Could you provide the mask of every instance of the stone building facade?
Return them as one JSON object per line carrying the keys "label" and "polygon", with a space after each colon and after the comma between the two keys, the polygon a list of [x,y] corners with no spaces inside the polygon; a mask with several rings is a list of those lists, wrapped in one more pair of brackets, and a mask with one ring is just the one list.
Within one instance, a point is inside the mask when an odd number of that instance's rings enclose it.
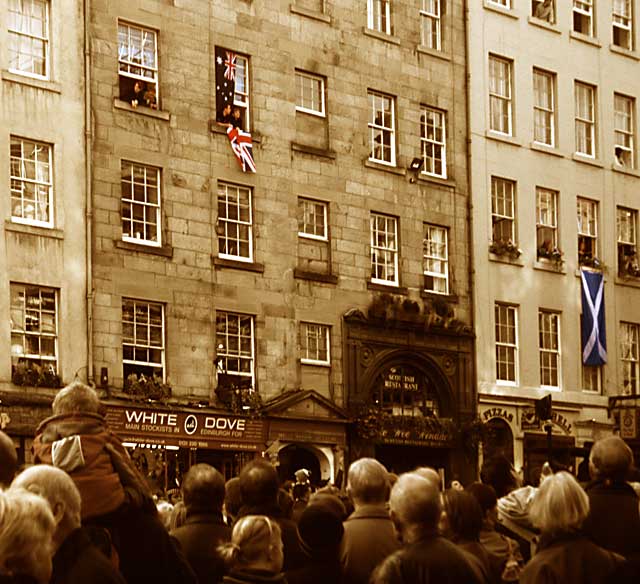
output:
{"label": "stone building facade", "polygon": [[[377,357],[402,347],[402,360],[385,360],[378,373],[416,379],[387,398],[386,411],[403,419],[440,412],[423,404],[429,391],[432,407],[442,390],[451,404],[449,417],[473,416],[474,406],[469,269],[465,39],[463,1],[440,2],[435,13],[408,1],[381,2],[149,0],[143,3],[93,0],[91,11],[91,106],[94,123],[92,198],[94,205],[93,269],[95,294],[92,350],[97,384],[104,389],[114,410],[149,392],[186,416],[193,439],[160,440],[138,427],[128,438],[133,442],[179,447],[176,456],[216,463],[231,471],[258,449],[278,460],[287,479],[297,465],[312,465],[317,479],[338,480],[350,456],[348,423],[364,404],[375,406],[374,393],[363,395],[350,351],[354,321],[342,316],[360,310],[357,343],[375,340]],[[232,60],[235,85],[234,104],[252,138],[256,173],[243,172],[235,159],[215,101],[224,59]],[[435,445],[412,435],[412,443],[437,452],[438,465],[456,473],[465,465],[440,452],[453,447],[449,436]],[[265,413],[251,443],[227,427],[254,413],[261,402]],[[440,374],[436,331],[444,332],[453,364],[466,375]],[[411,315],[400,326],[374,316],[382,303]],[[200,430],[219,423],[226,427],[205,439]],[[411,368],[416,364],[439,374],[429,380]],[[419,447],[414,462],[430,462]]]}

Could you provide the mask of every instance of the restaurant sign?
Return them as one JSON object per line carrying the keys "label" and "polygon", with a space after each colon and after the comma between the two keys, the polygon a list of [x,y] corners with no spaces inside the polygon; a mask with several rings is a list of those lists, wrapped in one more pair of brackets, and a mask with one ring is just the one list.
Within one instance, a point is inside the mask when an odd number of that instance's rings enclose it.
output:
{"label": "restaurant sign", "polygon": [[155,410],[135,407],[107,406],[106,418],[108,427],[124,441],[169,446],[223,450],[245,450],[258,451],[265,449],[266,427],[264,421],[235,416],[177,410]]}

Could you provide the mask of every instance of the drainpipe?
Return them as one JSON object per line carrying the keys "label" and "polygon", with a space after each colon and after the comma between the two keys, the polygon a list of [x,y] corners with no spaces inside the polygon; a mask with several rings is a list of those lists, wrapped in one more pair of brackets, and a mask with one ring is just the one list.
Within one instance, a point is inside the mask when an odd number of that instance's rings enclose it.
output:
{"label": "drainpipe", "polygon": [[85,134],[85,185],[86,219],[85,223],[86,233],[86,287],[87,293],[86,297],[87,307],[87,381],[91,386],[95,385],[94,379],[93,338],[93,277],[92,273],[93,247],[92,243],[93,231],[92,154],[92,144],[93,140],[92,131],[91,108],[91,55],[90,32],[91,4],[90,0],[84,0],[84,66],[85,110],[84,114]]}

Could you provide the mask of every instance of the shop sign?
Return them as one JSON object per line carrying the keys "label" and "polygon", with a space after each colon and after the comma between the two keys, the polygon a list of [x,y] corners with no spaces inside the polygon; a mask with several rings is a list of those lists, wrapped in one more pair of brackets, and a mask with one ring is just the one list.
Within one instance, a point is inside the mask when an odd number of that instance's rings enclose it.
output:
{"label": "shop sign", "polygon": [[[540,430],[540,421],[537,417],[534,408],[529,408],[522,411],[521,418],[521,426],[522,430]],[[572,424],[567,420],[568,419],[556,411],[552,411],[551,420],[554,424],[563,430],[566,434],[570,434],[572,429]]]}
{"label": "shop sign", "polygon": [[278,440],[282,442],[309,443],[333,445],[344,447],[346,442],[344,428],[340,426],[320,423],[315,424],[304,421],[294,420],[275,420],[270,422],[269,434],[269,438],[273,440]]}
{"label": "shop sign", "polygon": [[131,407],[107,406],[106,420],[109,428],[125,441],[193,448],[203,448],[225,450],[261,450],[265,447],[266,425],[262,420],[256,420],[240,417],[196,412],[157,410]]}
{"label": "shop sign", "polygon": [[392,367],[385,373],[383,381],[383,388],[386,390],[400,390],[410,392],[417,392],[421,390],[420,385],[415,374],[410,374],[398,367]]}
{"label": "shop sign", "polygon": [[620,437],[624,439],[637,439],[637,418],[635,409],[625,409],[620,411]]}
{"label": "shop sign", "polygon": [[487,410],[483,413],[482,417],[485,423],[491,419],[500,418],[505,420],[511,424],[513,420],[513,414],[505,409],[503,408],[495,407]]}
{"label": "shop sign", "polygon": [[410,445],[436,447],[446,447],[451,446],[452,441],[452,437],[448,432],[420,431],[399,429],[385,429],[381,430],[377,442],[384,444],[399,445]]}

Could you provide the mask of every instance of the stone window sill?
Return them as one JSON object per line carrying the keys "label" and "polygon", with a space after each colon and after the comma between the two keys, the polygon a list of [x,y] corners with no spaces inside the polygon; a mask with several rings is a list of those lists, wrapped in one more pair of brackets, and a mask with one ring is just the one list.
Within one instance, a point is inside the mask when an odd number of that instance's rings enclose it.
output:
{"label": "stone window sill", "polygon": [[561,30],[556,24],[552,24],[545,20],[540,19],[532,16],[528,17],[528,23],[541,28],[558,34],[562,34]]}
{"label": "stone window sill", "polygon": [[426,290],[422,289],[420,292],[420,296],[425,299],[434,299],[432,300],[439,299],[445,301],[449,303],[453,303],[457,304],[459,301],[458,295],[454,294],[441,294]]}
{"label": "stone window sill", "polygon": [[331,284],[337,284],[338,280],[337,276],[333,274],[327,274],[318,272],[308,271],[302,270],[298,268],[294,268],[294,278],[303,280],[312,281]]}
{"label": "stone window sill", "polygon": [[308,361],[303,359],[300,359],[300,364],[305,367],[317,367],[329,369],[331,368],[331,364],[330,363],[322,362]]}
{"label": "stone window sill", "polygon": [[310,10],[291,4],[290,7],[290,12],[296,14],[319,21],[329,24],[331,24],[331,17],[325,14],[318,12]]}
{"label": "stone window sill", "polygon": [[522,256],[513,259],[505,256],[501,256],[488,251],[489,255],[489,260],[493,262],[500,263],[517,266],[518,267],[524,267],[524,262]]}
{"label": "stone window sill", "polygon": [[59,94],[61,93],[61,85],[58,83],[43,79],[36,78],[6,70],[2,70],[1,74],[4,81],[13,82],[29,86],[39,89]]}
{"label": "stone window sill", "polygon": [[114,241],[114,248],[121,249],[127,251],[138,252],[170,258],[173,256],[173,247],[168,245],[156,246],[135,243],[118,239]]}
{"label": "stone window sill", "polygon": [[635,177],[640,178],[640,170],[623,166],[613,163],[611,168],[615,172]]}
{"label": "stone window sill", "polygon": [[603,163],[599,159],[595,158],[590,158],[586,156],[582,155],[578,153],[574,153],[571,158],[575,161],[600,168],[604,168]]}
{"label": "stone window sill", "polygon": [[600,42],[595,38],[572,30],[570,33],[570,38],[577,40],[586,44],[588,44],[597,48],[601,48],[602,46]]}
{"label": "stone window sill", "polygon": [[10,219],[5,219],[5,230],[12,232],[26,234],[54,239],[64,239],[64,232],[60,229],[37,226],[15,222]]}
{"label": "stone window sill", "polygon": [[448,51],[438,50],[433,49],[422,45],[417,45],[416,50],[418,53],[434,57],[443,60],[447,61],[451,61],[451,56]]}
{"label": "stone window sill", "polygon": [[624,277],[625,276],[615,275],[615,284],[625,286],[636,288],[640,288],[640,278],[630,276]]}
{"label": "stone window sill", "polygon": [[491,11],[495,12],[514,19],[519,19],[519,16],[513,12],[513,10],[491,3],[487,0],[485,0],[483,4],[484,8]]}
{"label": "stone window sill", "polygon": [[364,27],[363,30],[363,34],[389,43],[394,44],[399,46],[401,44],[400,39],[393,35],[374,30]]}
{"label": "stone window sill", "polygon": [[486,138],[497,141],[512,145],[512,146],[521,147],[521,142],[511,135],[502,134],[498,132],[491,130],[487,130],[485,133]]}
{"label": "stone window sill", "polygon": [[171,117],[170,112],[162,110],[155,110],[148,107],[140,106],[135,108],[130,104],[117,98],[114,98],[114,108],[119,110],[126,111],[143,115],[165,121],[170,121]]}
{"label": "stone window sill", "polygon": [[530,149],[543,153],[551,155],[562,158],[564,157],[564,154],[555,147],[550,146],[542,144],[535,142],[530,142]]}
{"label": "stone window sill", "polygon": [[616,45],[610,44],[609,47],[610,51],[617,54],[627,57],[636,61],[640,61],[640,54],[636,51],[623,48]]}
{"label": "stone window sill", "polygon": [[392,166],[384,164],[378,163],[367,158],[364,162],[365,167],[383,171],[402,176],[406,176],[406,170],[402,168],[398,168],[397,166]]}
{"label": "stone window sill", "polygon": [[212,257],[214,266],[218,268],[227,268],[236,269],[258,273],[264,273],[264,264],[252,262],[245,262],[217,257]]}
{"label": "stone window sill", "polygon": [[390,285],[379,284],[369,281],[367,283],[367,289],[378,292],[393,294],[403,295],[407,296],[409,292],[408,288],[390,284]]}
{"label": "stone window sill", "polygon": [[443,186],[455,189],[456,185],[455,181],[451,179],[442,178],[429,175],[421,172],[422,173],[418,173],[417,178],[418,181],[432,184],[436,184],[440,186]]}
{"label": "stone window sill", "polygon": [[545,271],[553,273],[566,274],[565,264],[563,260],[559,263],[549,260],[543,258],[534,260],[533,268],[537,270]]}
{"label": "stone window sill", "polygon": [[291,150],[295,152],[303,153],[334,160],[336,159],[336,152],[329,149],[324,149],[306,145],[294,142],[291,142]]}
{"label": "stone window sill", "polygon": [[[209,120],[209,129],[211,133],[223,135],[227,138],[227,132],[226,127],[218,124],[215,119]],[[261,143],[261,136],[257,131],[252,131],[251,133],[252,143]]]}

